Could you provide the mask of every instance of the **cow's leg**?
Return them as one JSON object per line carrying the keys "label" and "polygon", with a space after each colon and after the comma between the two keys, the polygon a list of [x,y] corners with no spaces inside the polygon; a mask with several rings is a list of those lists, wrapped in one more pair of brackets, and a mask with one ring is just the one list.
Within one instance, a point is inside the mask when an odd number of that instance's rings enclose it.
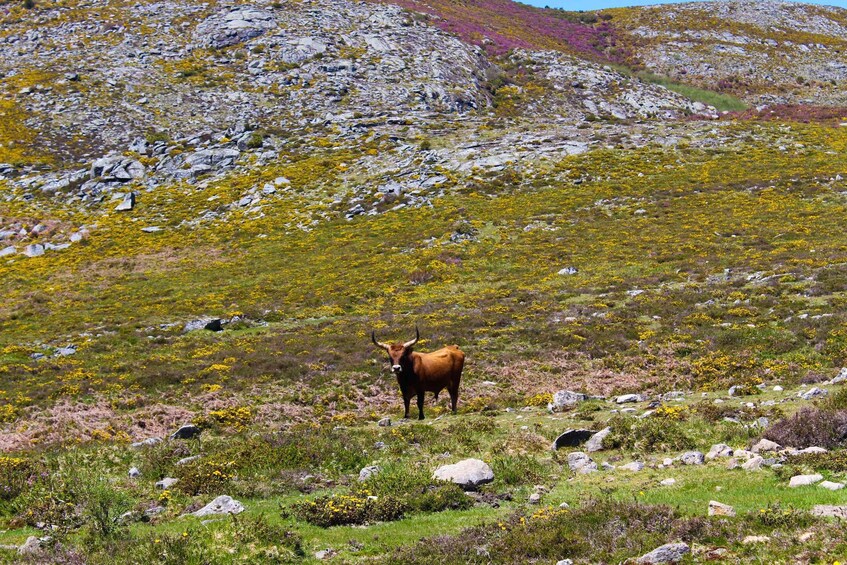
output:
{"label": "cow's leg", "polygon": [[419,413],[419,420],[424,420],[424,414],[423,409],[425,397],[425,391],[420,391],[417,395],[417,402]]}
{"label": "cow's leg", "polygon": [[448,389],[450,397],[451,403],[451,408],[453,413],[456,413],[457,408],[457,404],[459,393],[458,386]]}
{"label": "cow's leg", "polygon": [[410,405],[411,399],[411,395],[404,391],[403,396],[405,410],[404,415],[404,419],[409,419]]}

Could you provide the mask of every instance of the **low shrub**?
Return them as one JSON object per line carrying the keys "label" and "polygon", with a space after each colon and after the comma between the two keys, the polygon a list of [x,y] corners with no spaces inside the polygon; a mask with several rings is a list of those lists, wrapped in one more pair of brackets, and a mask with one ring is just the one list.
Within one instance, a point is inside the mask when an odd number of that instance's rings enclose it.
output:
{"label": "low shrub", "polygon": [[819,453],[812,453],[796,455],[789,458],[789,462],[792,467],[804,467],[818,471],[824,470],[836,473],[843,473],[847,472],[847,451],[842,450]]}
{"label": "low shrub", "polygon": [[694,440],[688,433],[682,423],[664,418],[652,418],[640,419],[622,416],[615,416],[609,421],[610,433],[607,437],[608,445],[612,448],[618,448],[642,452],[667,451],[680,451],[693,448],[697,445]]}
{"label": "low shrub", "polygon": [[219,457],[203,458],[179,467],[177,473],[178,483],[174,486],[184,493],[192,496],[200,494],[223,494],[235,476],[235,461],[222,459]]}
{"label": "low shrub", "polygon": [[293,505],[290,509],[295,516],[311,524],[323,527],[328,527],[342,525],[362,524],[379,521],[390,521],[400,519],[408,509],[408,503],[395,496],[387,495],[378,497],[350,494],[342,495],[323,496],[311,501],[307,501]]}
{"label": "low shrub", "polygon": [[492,468],[497,481],[507,485],[533,484],[540,481],[545,475],[545,465],[540,461],[534,457],[526,455],[506,455],[496,457],[492,462]]}
{"label": "low shrub", "polygon": [[407,511],[438,512],[449,509],[460,509],[469,508],[473,502],[459,486],[451,483],[433,480],[428,469],[422,467],[409,469],[405,466],[394,464],[388,464],[379,473],[375,474],[354,488],[354,494],[360,497],[366,497],[374,495],[378,497],[392,496],[403,500]]}
{"label": "low shrub", "polygon": [[31,487],[33,482],[44,480],[47,476],[47,471],[43,464],[27,458],[3,456],[0,459],[0,500],[12,500],[22,493],[26,489]]}
{"label": "low shrub", "polygon": [[790,417],[779,420],[764,432],[763,437],[784,446],[791,446],[797,448],[802,448],[814,446],[830,449],[844,445],[847,440],[847,410],[830,410],[817,407],[805,407]]}

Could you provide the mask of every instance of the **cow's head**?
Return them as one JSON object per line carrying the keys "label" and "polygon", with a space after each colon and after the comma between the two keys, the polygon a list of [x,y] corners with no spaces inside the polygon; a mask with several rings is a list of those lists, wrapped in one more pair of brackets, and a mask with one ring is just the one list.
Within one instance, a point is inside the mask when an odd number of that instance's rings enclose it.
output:
{"label": "cow's head", "polygon": [[416,336],[414,339],[404,343],[388,344],[377,341],[375,336],[375,332],[372,332],[372,341],[378,347],[383,349],[388,353],[391,366],[392,373],[399,376],[403,370],[404,361],[412,351],[412,348],[419,339],[419,331],[416,325]]}

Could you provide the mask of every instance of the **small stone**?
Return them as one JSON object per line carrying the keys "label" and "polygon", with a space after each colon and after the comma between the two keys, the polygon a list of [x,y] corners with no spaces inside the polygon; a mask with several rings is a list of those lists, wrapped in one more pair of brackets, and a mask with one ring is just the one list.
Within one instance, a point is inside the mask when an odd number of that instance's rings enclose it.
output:
{"label": "small stone", "polygon": [[381,419],[378,422],[378,426],[383,427],[390,427],[392,424],[391,418],[386,417]]}
{"label": "small stone", "polygon": [[691,451],[683,454],[679,459],[686,465],[701,465],[705,462],[705,457],[703,453],[698,451]]}
{"label": "small stone", "polygon": [[132,467],[131,469],[130,467],[128,474],[130,478],[136,478],[140,476],[141,474],[140,470],[136,467]]}
{"label": "small stone", "polygon": [[151,446],[160,443],[163,439],[156,437],[150,437],[152,438],[147,438],[141,441],[132,443],[131,447],[135,448],[139,448]]}
{"label": "small stone", "polygon": [[823,480],[823,476],[819,474],[811,474],[809,475],[798,475],[791,477],[789,483],[789,487],[796,488],[802,486],[807,486],[812,485],[819,482]]}
{"label": "small stone", "polygon": [[745,462],[741,467],[745,470],[750,471],[757,470],[761,469],[761,468],[764,463],[764,459],[760,456],[754,456],[754,457]]}
{"label": "small stone", "polygon": [[673,459],[669,458],[665,458],[664,460],[663,458],[663,466],[668,467],[674,466],[673,465]]}
{"label": "small stone", "polygon": [[16,254],[16,247],[14,246],[8,246],[0,250],[0,257],[5,257],[7,256]]}
{"label": "small stone", "polygon": [[372,466],[367,466],[361,469],[358,477],[358,481],[363,482],[367,480],[371,477],[377,475],[381,471],[381,467],[377,465],[370,465]]}
{"label": "small stone", "polygon": [[569,503],[563,502],[559,504],[559,508],[562,509],[569,509],[570,507]]}
{"label": "small stone", "polygon": [[807,542],[808,541],[814,537],[814,532],[804,532],[798,536],[798,540],[803,543]]}
{"label": "small stone", "polygon": [[616,397],[615,402],[618,404],[637,402],[640,402],[644,400],[642,396],[637,394],[627,394]]}
{"label": "small stone", "polygon": [[772,390],[776,392],[781,392],[785,389],[781,386],[779,385],[775,385]]}
{"label": "small stone", "polygon": [[727,462],[726,467],[728,470],[732,470],[738,468],[739,464],[737,459],[735,458],[730,458]]}
{"label": "small stone", "polygon": [[728,505],[715,501],[710,501],[708,507],[708,516],[723,516],[734,517],[736,514],[735,510],[732,506]]}
{"label": "small stone", "polygon": [[672,478],[668,478],[661,481],[660,480],[660,485],[665,486],[672,486],[677,483],[676,479]]}
{"label": "small stone", "polygon": [[534,493],[529,496],[528,502],[531,504],[536,504],[540,503],[542,496],[540,493]]}
{"label": "small stone", "polygon": [[199,459],[201,458],[201,455],[193,455],[195,456],[191,456],[183,458],[177,461],[176,464],[178,466],[184,465]]}
{"label": "small stone", "polygon": [[165,491],[178,482],[178,479],[169,477],[166,477],[161,480],[156,482],[155,486]]}
{"label": "small stone", "polygon": [[567,267],[560,269],[558,272],[559,275],[575,275],[578,273],[578,269],[574,267]]}
{"label": "small stone", "polygon": [[26,256],[31,258],[38,257],[43,255],[45,251],[45,247],[40,244],[30,244],[25,247],[23,253]]}
{"label": "small stone", "polygon": [[757,453],[773,451],[778,451],[782,448],[780,445],[772,441],[763,438],[756,443],[751,449],[752,453]]}
{"label": "small stone", "polygon": [[619,469],[627,471],[636,472],[641,471],[644,467],[644,462],[636,461],[620,466]]}
{"label": "small stone", "polygon": [[833,491],[842,490],[846,484],[829,481],[824,481],[820,483],[819,482],[819,486],[828,490]]}
{"label": "small stone", "polygon": [[705,458],[711,460],[720,457],[732,457],[734,453],[732,448],[725,444],[716,444],[711,447],[710,451],[706,454]]}
{"label": "small stone", "polygon": [[809,400],[818,397],[825,396],[829,393],[826,389],[822,389],[818,387],[814,387],[804,392],[802,391],[798,393],[799,397],[805,400]]}
{"label": "small stone", "polygon": [[748,535],[742,540],[742,544],[767,543],[771,541],[771,538],[767,536],[761,535],[760,536]]}
{"label": "small stone", "polygon": [[825,453],[828,451],[827,449],[815,446],[811,446],[797,451],[796,454],[812,454]]}
{"label": "small stone", "polygon": [[548,409],[554,412],[561,411],[570,408],[587,399],[587,395],[584,394],[566,390],[561,390],[554,393],[552,402],[548,405]]}
{"label": "small stone", "polygon": [[556,565],[573,565],[573,561],[570,559],[562,559],[564,560],[557,561]]}
{"label": "small stone", "polygon": [[157,226],[151,226],[147,227],[141,228],[141,231],[147,233],[153,233],[157,232],[162,231],[162,228]]}
{"label": "small stone", "polygon": [[17,550],[18,555],[30,555],[36,553],[47,543],[52,539],[49,537],[39,538],[35,536],[29,536],[24,543]]}
{"label": "small stone", "polygon": [[637,564],[654,564],[677,563],[683,560],[684,556],[690,552],[690,547],[684,543],[672,543],[661,546],[635,560]]}
{"label": "small stone", "polygon": [[581,452],[573,452],[568,454],[567,459],[569,467],[572,471],[584,473],[588,472],[597,471],[597,464],[585,453]]}
{"label": "small stone", "polygon": [[136,201],[135,193],[129,192],[124,198],[121,202],[115,209],[117,211],[129,211],[133,209],[135,205]]}

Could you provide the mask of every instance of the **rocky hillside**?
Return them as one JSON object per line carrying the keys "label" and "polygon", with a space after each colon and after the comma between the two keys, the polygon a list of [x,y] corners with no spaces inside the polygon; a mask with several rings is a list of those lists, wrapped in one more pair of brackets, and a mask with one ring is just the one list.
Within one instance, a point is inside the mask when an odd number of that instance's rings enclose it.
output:
{"label": "rocky hillside", "polygon": [[847,9],[775,0],[719,0],[714,2],[691,3],[608,10],[616,27],[627,32],[631,48],[646,67],[680,81],[735,94],[754,104],[805,103],[824,105],[846,105],[847,99]]}

